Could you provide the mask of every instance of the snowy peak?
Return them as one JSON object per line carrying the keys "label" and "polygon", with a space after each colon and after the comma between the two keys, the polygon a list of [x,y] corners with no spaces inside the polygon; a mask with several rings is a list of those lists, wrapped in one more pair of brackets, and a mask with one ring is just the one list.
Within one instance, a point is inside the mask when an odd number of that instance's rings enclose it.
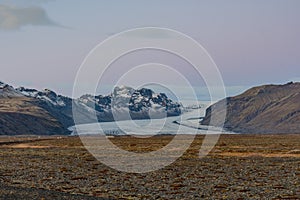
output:
{"label": "snowy peak", "polygon": [[42,100],[55,106],[65,106],[66,104],[64,101],[64,99],[67,98],[60,95],[58,95],[54,92],[48,89],[42,90],[44,91],[39,91],[35,89],[29,89],[22,87],[15,89],[25,96],[34,98]]}
{"label": "snowy peak", "polygon": [[39,91],[34,89],[29,89],[22,87],[15,89],[20,92],[25,96],[30,97],[34,97],[34,99],[37,95],[38,96]]}
{"label": "snowy peak", "polygon": [[165,93],[156,93],[150,89],[146,88],[136,89],[125,86],[119,86],[115,87],[111,94],[105,95],[98,95],[96,96],[88,94],[84,95],[77,99],[74,99],[60,95],[51,90],[47,89],[40,91],[35,89],[31,89],[23,87],[15,88],[0,81],[0,97],[27,97],[33,100],[32,103],[37,106],[45,110],[57,119],[66,127],[72,126],[74,124],[73,117],[73,110],[75,109],[79,111],[82,116],[82,123],[89,123],[94,122],[92,115],[96,114],[98,121],[106,122],[110,121],[123,120],[138,119],[161,118],[181,115],[183,111],[182,105],[169,99]]}
{"label": "snowy peak", "polygon": [[7,84],[0,81],[0,97],[18,97],[23,95],[21,94],[17,91],[11,86]]}
{"label": "snowy peak", "polygon": [[13,87],[5,83],[0,81],[0,89],[3,89],[1,90],[8,88],[13,89]]}
{"label": "snowy peak", "polygon": [[103,112],[106,110],[110,110],[111,108],[111,96],[101,96],[103,95],[94,96],[87,94],[82,96],[77,100],[77,101],[81,103],[81,104],[93,109],[99,112]]}
{"label": "snowy peak", "polygon": [[131,97],[131,96],[135,91],[136,90],[130,87],[125,86],[121,85],[123,86],[116,86],[113,91],[113,97],[129,98]]}
{"label": "snowy peak", "polygon": [[0,81],[0,89],[3,89],[7,84],[4,83]]}
{"label": "snowy peak", "polygon": [[[134,113],[154,111],[157,112],[164,112],[172,116],[176,115],[180,115],[182,111],[182,105],[169,99],[166,94],[162,93],[156,93],[150,89],[146,88],[136,89],[126,86],[116,86],[111,94],[105,96],[101,95],[95,96],[87,94],[82,96],[78,99],[74,100],[87,110],[91,111],[91,109],[98,112],[107,113],[111,113],[112,109],[117,110],[127,110]],[[73,99],[56,94],[54,91],[47,89],[40,91],[35,89],[31,89],[20,87],[16,89],[0,81],[0,95],[5,97],[12,96],[24,96],[40,100],[40,103],[45,103],[49,106],[60,108],[61,107],[71,107],[72,101]]]}
{"label": "snowy peak", "polygon": [[156,93],[150,89],[145,88],[137,89],[137,90],[130,87],[124,86],[118,86],[114,88],[114,89],[111,95],[104,96],[100,95],[96,96],[88,95],[83,95],[78,99],[80,103],[99,112],[104,112],[111,113],[113,109],[116,113],[116,110],[122,111],[127,110],[132,113],[143,113],[151,111],[158,112],[163,112],[169,115],[173,116],[180,115],[182,111],[182,105],[169,99],[166,94],[162,93]]}
{"label": "snowy peak", "polygon": [[133,93],[129,103],[129,106],[130,110],[137,112],[142,110],[146,108],[146,109],[150,108],[155,109],[159,109],[164,108],[165,111],[173,112],[178,114],[181,113],[181,105],[178,103],[174,102],[165,95],[167,94],[161,93],[156,93],[150,89],[144,88],[140,88],[142,89],[137,90]]}

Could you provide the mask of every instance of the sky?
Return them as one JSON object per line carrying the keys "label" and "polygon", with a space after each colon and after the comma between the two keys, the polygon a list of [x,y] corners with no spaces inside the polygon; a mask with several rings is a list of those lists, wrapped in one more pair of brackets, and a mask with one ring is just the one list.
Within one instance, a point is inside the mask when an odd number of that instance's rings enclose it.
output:
{"label": "sky", "polygon": [[[123,1],[111,0],[107,1],[77,0],[29,0],[25,1],[9,0],[0,0],[0,59],[1,81],[17,86],[25,86],[39,89],[50,88],[64,95],[71,95],[74,79],[79,68],[90,51],[97,45],[112,35],[134,28],[149,27],[159,27],[171,29],[184,33],[198,42],[205,48],[218,67],[226,86],[239,89],[257,85],[273,83],[285,83],[289,81],[300,81],[300,0],[247,0],[243,1],[233,0],[222,1],[210,0],[206,1],[192,0],[183,1],[177,0],[153,0],[149,1],[141,0],[131,0]],[[186,72],[187,79],[191,80],[193,85],[202,86],[204,81],[197,81],[202,77],[193,76],[193,70],[188,64],[164,53],[146,51],[119,62],[119,67],[131,65],[132,60],[138,60],[138,63],[149,62],[167,63],[171,66],[176,66]],[[177,80],[162,72],[158,72],[160,78],[170,79],[170,84],[175,84]],[[147,76],[141,72],[140,76]],[[109,83],[110,76],[107,79]]]}

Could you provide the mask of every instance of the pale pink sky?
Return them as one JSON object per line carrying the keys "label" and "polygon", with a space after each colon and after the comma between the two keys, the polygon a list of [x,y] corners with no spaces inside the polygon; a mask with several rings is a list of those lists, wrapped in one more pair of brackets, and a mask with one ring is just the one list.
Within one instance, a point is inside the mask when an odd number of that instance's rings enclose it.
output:
{"label": "pale pink sky", "polygon": [[[79,67],[90,50],[110,35],[129,29],[140,27],[151,26],[163,27],[177,30],[186,34],[195,39],[206,48],[218,66],[222,74],[226,86],[249,86],[267,83],[283,83],[291,80],[300,81],[300,11],[300,0],[270,0],[260,1],[256,0],[240,1],[236,0],[220,1],[213,0],[205,1],[192,0],[190,1],[162,0],[144,1],[139,0],[127,1],[91,1],[77,0],[72,2],[65,0],[56,1],[46,0],[31,0],[27,1],[3,0],[0,4],[0,65],[1,75],[0,80],[18,86],[22,85],[39,89],[46,88],[51,88],[61,93],[70,95],[74,78]],[[165,60],[172,65],[179,65],[183,68],[187,66],[182,62],[169,57],[157,56],[158,61]],[[187,69],[187,75],[196,85],[199,77],[193,77],[193,72]],[[147,61],[146,54],[142,58],[134,58]]]}

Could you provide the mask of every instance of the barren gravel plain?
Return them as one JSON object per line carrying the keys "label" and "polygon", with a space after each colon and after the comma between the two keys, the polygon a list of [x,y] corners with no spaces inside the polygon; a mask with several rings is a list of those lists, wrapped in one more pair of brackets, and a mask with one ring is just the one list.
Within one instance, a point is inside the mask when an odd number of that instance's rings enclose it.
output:
{"label": "barren gravel plain", "polygon": [[[61,137],[57,136],[45,137],[28,136],[16,137],[0,137],[0,199],[143,199],[234,199],[238,200],[247,199],[300,199],[300,134],[254,135],[244,134],[242,135],[222,135],[217,144],[207,157],[199,159],[198,154],[204,136],[197,136],[188,151],[174,163],[158,171],[140,174],[120,172],[106,166],[93,157],[83,146],[79,137]],[[174,136],[156,136],[146,139],[124,136],[109,138],[113,143],[126,150],[138,152],[147,152],[159,149],[170,142]],[[186,142],[183,137],[182,142]]]}

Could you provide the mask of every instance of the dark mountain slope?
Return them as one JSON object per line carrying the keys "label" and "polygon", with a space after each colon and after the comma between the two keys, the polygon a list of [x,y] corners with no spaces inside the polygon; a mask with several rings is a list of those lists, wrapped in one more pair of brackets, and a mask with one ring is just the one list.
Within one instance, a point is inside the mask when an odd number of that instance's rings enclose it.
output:
{"label": "dark mountain slope", "polygon": [[44,135],[65,134],[69,134],[69,131],[66,130],[60,122],[43,109],[35,105],[37,104],[35,99],[24,97],[16,96],[18,97],[10,97],[0,98],[0,135],[23,135],[32,135],[30,134],[39,135]]}
{"label": "dark mountain slope", "polygon": [[[224,127],[228,130],[243,133],[300,133],[300,83],[289,83],[284,85],[268,85],[256,87],[248,90],[242,94],[234,97],[230,97],[222,101],[227,101],[227,115]],[[206,115],[201,124],[208,125],[210,121],[212,106],[207,109]],[[216,108],[216,114],[224,112],[224,109],[220,108],[221,102],[211,105]],[[219,124],[210,124],[214,126],[221,126],[220,122]]]}

